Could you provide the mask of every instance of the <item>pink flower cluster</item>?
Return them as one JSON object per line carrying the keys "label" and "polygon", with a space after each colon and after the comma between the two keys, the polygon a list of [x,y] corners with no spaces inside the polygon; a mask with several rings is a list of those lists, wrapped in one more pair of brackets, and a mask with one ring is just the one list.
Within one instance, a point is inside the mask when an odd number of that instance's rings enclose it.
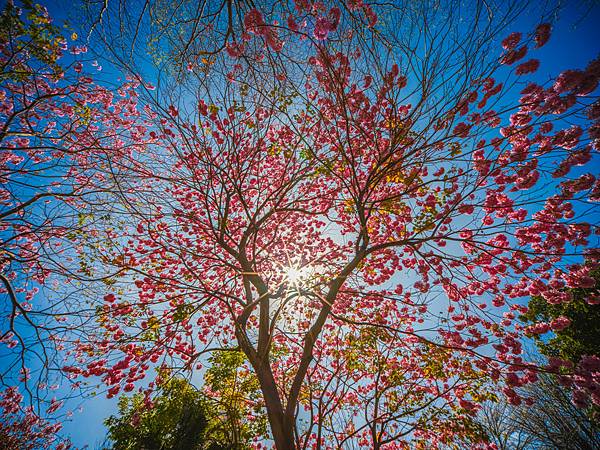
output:
{"label": "pink flower cluster", "polygon": [[338,7],[332,7],[327,17],[322,16],[317,18],[314,29],[313,34],[316,40],[326,40],[330,32],[334,32],[337,28],[340,20],[341,11]]}
{"label": "pink flower cluster", "polygon": [[254,8],[248,11],[244,17],[244,25],[249,33],[252,33],[263,37],[268,47],[277,52],[281,51],[284,43],[278,36],[276,30],[271,26],[266,23],[261,12]]}
{"label": "pink flower cluster", "polygon": [[577,366],[574,375],[567,378],[566,383],[573,386],[572,400],[574,405],[578,407],[584,408],[588,406],[590,397],[593,404],[600,407],[600,357],[593,355],[587,355],[582,357]]}
{"label": "pink flower cluster", "polygon": [[551,29],[550,24],[546,23],[539,25],[536,29],[534,39],[536,43],[536,48],[541,47],[547,43],[550,37]]}
{"label": "pink flower cluster", "polygon": [[551,329],[556,332],[561,331],[565,329],[570,326],[571,322],[567,317],[563,316],[560,316],[551,321],[550,326]]}
{"label": "pink flower cluster", "polygon": [[[19,392],[17,388],[13,386],[6,389],[0,393],[0,412],[2,416],[0,423],[0,436],[2,436],[1,448],[13,448],[23,450],[33,450],[53,448],[57,450],[66,450],[72,447],[68,441],[57,443],[57,434],[63,426],[59,423],[53,423],[36,415],[31,407],[23,407],[23,397]],[[55,412],[62,403],[53,398],[47,413]]]}
{"label": "pink flower cluster", "polygon": [[536,71],[539,67],[540,63],[538,59],[531,59],[517,66],[515,73],[518,75],[522,75],[532,73]]}
{"label": "pink flower cluster", "polygon": [[502,41],[502,47],[506,50],[513,50],[518,45],[521,40],[522,35],[518,32],[513,32]]}

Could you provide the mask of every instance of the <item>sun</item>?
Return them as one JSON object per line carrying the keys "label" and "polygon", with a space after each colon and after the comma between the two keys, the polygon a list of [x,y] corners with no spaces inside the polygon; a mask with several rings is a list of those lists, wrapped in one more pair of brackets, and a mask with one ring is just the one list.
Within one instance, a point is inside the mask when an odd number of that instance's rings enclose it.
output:
{"label": "sun", "polygon": [[297,267],[291,266],[289,267],[285,267],[283,271],[285,280],[288,284],[298,288],[307,281],[311,274],[311,271],[309,267]]}

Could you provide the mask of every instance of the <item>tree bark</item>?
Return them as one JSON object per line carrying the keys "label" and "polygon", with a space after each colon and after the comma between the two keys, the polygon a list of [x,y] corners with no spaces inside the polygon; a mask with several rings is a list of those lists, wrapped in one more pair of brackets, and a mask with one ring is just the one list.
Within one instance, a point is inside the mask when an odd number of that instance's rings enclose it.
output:
{"label": "tree bark", "polygon": [[252,346],[243,332],[238,329],[237,336],[240,347],[245,353],[254,369],[259,382],[265,403],[268,418],[276,448],[279,450],[292,450],[296,448],[294,442],[294,420],[286,415],[267,357],[266,361]]}
{"label": "tree bark", "polygon": [[274,378],[269,368],[265,366],[264,362],[259,361],[260,366],[255,368],[259,381],[265,402],[268,418],[277,450],[292,450],[295,448],[294,441],[294,426],[293,421],[286,416],[277,388]]}

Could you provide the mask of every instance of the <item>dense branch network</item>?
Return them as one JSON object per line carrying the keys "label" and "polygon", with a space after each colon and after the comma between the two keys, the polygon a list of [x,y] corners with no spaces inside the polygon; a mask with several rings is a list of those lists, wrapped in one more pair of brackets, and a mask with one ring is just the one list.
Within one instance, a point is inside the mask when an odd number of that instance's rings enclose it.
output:
{"label": "dense branch network", "polygon": [[[120,30],[111,48],[114,64],[130,72],[126,81],[114,92],[86,76],[92,65],[76,58],[70,68],[74,82],[56,81],[22,102],[17,95],[38,79],[6,83],[3,146],[12,149],[1,173],[15,186],[0,209],[11,254],[2,280],[11,300],[9,338],[17,312],[27,321],[62,313],[64,328],[41,324],[68,355],[60,370],[71,380],[100,377],[111,396],[130,391],[157,366],[160,374],[201,370],[205,354],[220,349],[241,349],[259,384],[276,448],[407,448],[410,442],[448,444],[467,435],[483,439],[471,418],[499,385],[512,404],[530,401],[519,388],[536,381],[540,372],[560,373],[575,380],[577,394],[598,403],[598,358],[575,370],[559,358],[542,367],[523,357],[523,338],[529,334],[569,326],[563,319],[544,327],[525,327],[516,319],[527,310],[522,298],[537,294],[550,303],[567,301],[564,287],[596,289],[590,274],[598,264],[592,223],[600,193],[597,175],[587,172],[598,152],[600,107],[596,98],[600,69],[598,59],[581,69],[566,71],[544,85],[524,80],[534,76],[541,62],[527,56],[549,40],[550,25],[543,23],[526,35],[514,32],[498,43],[504,25],[521,12],[517,3],[501,8],[478,2],[465,23],[450,6],[443,19],[424,8],[349,2],[342,6],[308,2],[282,2],[252,7],[243,2],[183,2],[173,11],[160,2],[144,2],[115,22],[125,5],[104,1],[92,19],[90,35],[105,39],[117,24]],[[40,302],[26,314],[12,284],[29,264],[71,283],[56,310]],[[157,80],[151,84],[134,56],[146,34],[154,37]],[[15,190],[24,177],[20,154],[47,155],[49,165],[34,165],[25,189]],[[32,111],[37,111],[35,142],[20,137]],[[58,187],[50,192],[32,179],[41,166]],[[62,135],[51,134],[49,114],[67,119]],[[52,217],[37,206],[45,199],[63,206]],[[139,388],[150,404],[153,386],[166,382],[161,374],[148,388]],[[24,256],[24,236],[35,236],[32,255]],[[46,284],[46,276],[25,283],[31,291]]]}

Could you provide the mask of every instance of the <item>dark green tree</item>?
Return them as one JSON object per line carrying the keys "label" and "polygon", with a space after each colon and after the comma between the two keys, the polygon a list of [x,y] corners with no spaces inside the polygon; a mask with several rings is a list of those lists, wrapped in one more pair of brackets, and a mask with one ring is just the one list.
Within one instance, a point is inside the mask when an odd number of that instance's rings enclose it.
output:
{"label": "dark green tree", "polygon": [[600,287],[600,270],[590,272],[592,276],[597,282],[594,288],[578,288],[565,290],[571,295],[572,301],[555,304],[548,303],[543,297],[532,297],[528,305],[528,312],[520,318],[526,322],[545,322],[549,323],[562,316],[570,320],[570,326],[560,330],[554,331],[554,336],[548,340],[544,335],[535,335],[536,343],[541,353],[548,357],[558,357],[571,361],[575,366],[584,355],[600,355],[600,305],[593,300],[599,296],[598,287]]}
{"label": "dark green tree", "polygon": [[246,366],[245,356],[239,351],[218,351],[210,357],[211,366],[205,374],[205,387],[199,391],[186,380],[162,372],[160,379],[169,380],[162,383],[150,409],[146,404],[144,396],[140,392],[130,397],[122,396],[119,402],[119,416],[112,416],[105,421],[109,431],[108,439],[113,450],[245,450],[250,448],[250,442],[267,435],[267,420],[257,378]]}
{"label": "dark green tree", "polygon": [[[591,270],[590,275],[595,281],[595,286],[584,288],[567,288],[564,292],[568,294],[568,301],[556,303],[548,303],[543,297],[532,297],[528,305],[528,312],[521,317],[523,322],[552,324],[559,320],[569,319],[569,326],[553,328],[553,336],[549,339],[543,334],[534,336],[537,347],[541,353],[547,357],[557,357],[571,362],[576,369],[585,356],[600,356],[600,305],[598,299],[600,299],[600,270]],[[600,408],[592,404],[586,410],[587,414],[593,425],[597,428],[599,424]],[[555,376],[548,375],[556,381]]]}
{"label": "dark green tree", "polygon": [[207,402],[202,393],[197,390],[186,380],[179,378],[172,378],[161,386],[159,394],[154,400],[152,409],[146,405],[142,394],[136,394],[131,397],[123,396],[119,401],[119,415],[109,417],[105,422],[109,431],[109,438],[113,450],[192,450],[208,449],[213,450],[232,448],[224,443],[216,442],[208,434]]}

